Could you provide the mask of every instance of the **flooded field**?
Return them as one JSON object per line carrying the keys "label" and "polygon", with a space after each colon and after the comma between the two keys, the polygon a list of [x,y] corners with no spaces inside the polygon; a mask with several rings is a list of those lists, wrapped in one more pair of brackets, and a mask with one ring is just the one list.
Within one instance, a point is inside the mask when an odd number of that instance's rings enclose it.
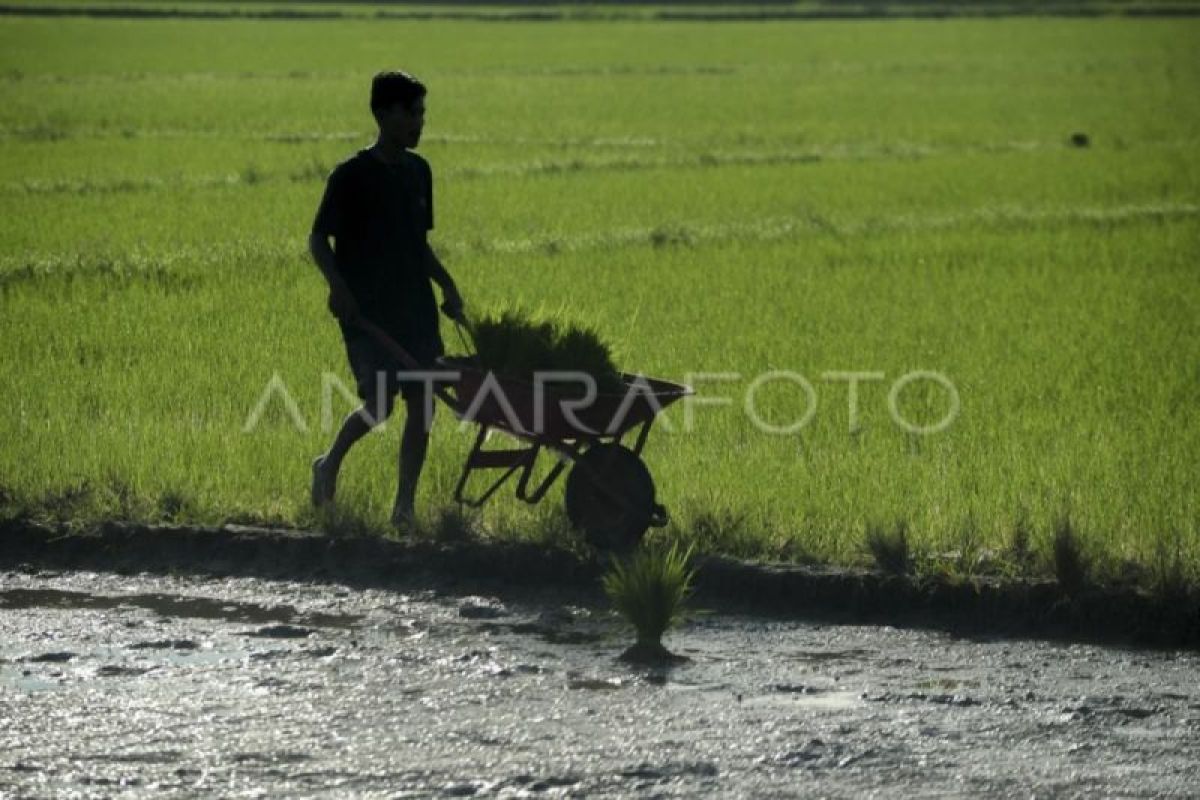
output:
{"label": "flooded field", "polygon": [[355,797],[659,795],[786,796],[938,795],[1187,796],[1200,784],[1200,658],[1194,653],[1128,650],[1022,641],[969,641],[941,634],[884,628],[824,626],[702,614],[670,637],[668,644],[691,661],[665,670],[632,668],[617,661],[628,635],[604,610],[556,600],[505,604],[494,598],[417,590],[408,593],[250,579],[123,577],[93,573],[0,573],[0,797],[296,796],[318,793]]}

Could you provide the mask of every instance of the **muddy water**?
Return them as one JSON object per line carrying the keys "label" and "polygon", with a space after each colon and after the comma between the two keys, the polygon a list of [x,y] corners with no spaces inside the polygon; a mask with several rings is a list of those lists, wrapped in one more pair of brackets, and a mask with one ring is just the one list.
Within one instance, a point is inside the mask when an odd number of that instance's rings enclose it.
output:
{"label": "muddy water", "polygon": [[1200,659],[1195,654],[1133,651],[1019,641],[966,641],[926,632],[860,627],[826,627],[714,615],[700,617],[669,638],[669,645],[692,660],[667,670],[634,669],[616,661],[626,635],[602,610],[554,602],[505,605],[494,599],[422,592],[404,593],[246,579],[210,580],[76,573],[39,575],[0,573],[0,796],[75,797],[268,796],[583,796],[603,795],[840,796],[929,794],[1187,796],[1200,790]]}

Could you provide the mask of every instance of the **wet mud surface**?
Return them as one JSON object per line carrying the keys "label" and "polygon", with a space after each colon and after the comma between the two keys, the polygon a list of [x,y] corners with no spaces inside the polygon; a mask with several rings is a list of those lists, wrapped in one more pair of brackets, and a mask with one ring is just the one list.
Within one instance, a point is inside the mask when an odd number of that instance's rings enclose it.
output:
{"label": "wet mud surface", "polygon": [[[108,521],[86,529],[38,524],[22,518],[0,520],[0,573],[7,569],[95,570],[128,574],[150,572],[221,579],[231,576],[340,583],[361,588],[388,589],[414,584],[441,588],[451,582],[511,597],[546,591],[576,594],[576,602],[598,602],[600,580],[608,559],[533,543],[466,541],[447,542],[332,536],[312,532],[229,525],[213,528],[153,525]],[[934,628],[962,635],[988,634],[1164,648],[1182,647],[1200,651],[1200,590],[1152,594],[1131,585],[1092,586],[1071,595],[1053,582],[976,578],[969,580],[910,578],[863,570],[749,562],[709,555],[697,559],[696,597],[710,609],[828,623]]]}
{"label": "wet mud surface", "polygon": [[712,614],[700,616],[669,636],[668,645],[691,660],[663,670],[631,667],[616,660],[629,635],[605,610],[544,599],[526,604],[423,590],[350,589],[333,584],[68,572],[0,573],[0,796],[54,797],[289,796],[322,792],[352,796],[581,796],[608,795],[839,796],[928,794],[1188,796],[1200,778],[1200,657],[1196,653],[1128,650],[1014,640],[965,640],[937,633],[857,626],[822,626]]}

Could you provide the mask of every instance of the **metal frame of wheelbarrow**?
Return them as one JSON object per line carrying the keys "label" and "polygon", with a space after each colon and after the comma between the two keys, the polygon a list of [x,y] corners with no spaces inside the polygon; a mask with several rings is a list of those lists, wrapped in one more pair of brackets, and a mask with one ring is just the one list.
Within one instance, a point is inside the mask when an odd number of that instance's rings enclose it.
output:
{"label": "metal frame of wheelbarrow", "polygon": [[[470,507],[481,507],[505,483],[515,474],[520,473],[515,491],[517,498],[531,505],[540,501],[568,465],[581,465],[580,457],[588,448],[601,444],[619,444],[629,430],[609,436],[600,435],[570,440],[557,439],[521,431],[516,431],[509,427],[479,423],[479,429],[455,489],[455,500]],[[465,489],[472,472],[484,469],[505,469],[504,473],[476,498],[465,497]],[[543,448],[553,452],[558,461],[531,492],[529,486],[539,453]],[[528,444],[525,448],[485,450],[483,446],[493,429]],[[639,458],[653,422],[651,418],[633,427],[639,429],[634,446],[628,450]],[[651,526],[657,527],[667,524],[665,509],[657,505],[651,516]],[[619,504],[624,504],[624,498],[614,494],[610,497]]]}
{"label": "metal frame of wheelbarrow", "polygon": [[[434,383],[434,393],[462,420],[477,423],[479,428],[455,488],[455,501],[474,508],[482,506],[515,475],[519,475],[515,491],[517,498],[531,505],[540,502],[569,464],[583,471],[591,482],[591,488],[599,491],[611,502],[627,513],[640,514],[645,510],[636,508],[601,475],[596,472],[585,455],[598,448],[618,446],[633,456],[653,491],[653,481],[640,459],[657,411],[652,411],[628,425],[621,425],[616,430],[592,433],[573,428],[561,435],[549,435],[494,421],[481,421],[467,416],[469,405],[446,386]],[[405,366],[416,371],[423,367],[407,351],[373,323],[361,319],[356,322]],[[652,393],[658,408],[692,392],[689,387],[639,376],[623,375],[624,381],[640,381],[670,388],[664,394]],[[503,473],[475,498],[466,496],[467,483],[475,470],[504,469]],[[526,443],[528,447],[485,450],[484,445],[493,429]],[[543,449],[551,451],[559,461],[535,485],[531,485],[538,457]],[[660,527],[668,522],[668,515],[665,508],[652,500],[646,526]],[[625,436],[636,428],[637,434],[632,448],[619,445]],[[471,366],[447,360],[448,366]],[[572,485],[568,480],[568,495]],[[505,418],[504,422],[518,422]]]}

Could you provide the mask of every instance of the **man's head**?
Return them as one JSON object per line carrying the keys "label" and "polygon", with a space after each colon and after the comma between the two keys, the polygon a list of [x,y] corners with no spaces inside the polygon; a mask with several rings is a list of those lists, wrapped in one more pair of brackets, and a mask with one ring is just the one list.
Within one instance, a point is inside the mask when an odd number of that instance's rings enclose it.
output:
{"label": "man's head", "polygon": [[424,100],[427,90],[421,82],[409,74],[399,71],[389,71],[376,74],[372,82],[370,107],[383,136],[393,139],[405,147],[415,147],[419,141],[424,121]]}

